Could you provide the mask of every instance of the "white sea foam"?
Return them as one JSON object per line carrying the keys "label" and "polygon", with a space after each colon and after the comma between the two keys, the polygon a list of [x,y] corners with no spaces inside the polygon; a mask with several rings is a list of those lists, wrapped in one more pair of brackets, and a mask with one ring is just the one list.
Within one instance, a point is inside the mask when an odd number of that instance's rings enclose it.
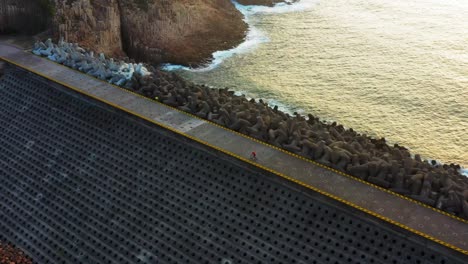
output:
{"label": "white sea foam", "polygon": [[221,64],[224,60],[236,54],[240,54],[249,52],[255,49],[260,44],[269,41],[268,37],[264,34],[265,33],[254,27],[250,27],[246,37],[246,40],[238,46],[232,49],[228,50],[221,51],[217,51],[213,53],[213,60],[207,65],[200,68],[193,68],[180,65],[167,64],[163,66],[163,69],[168,71],[177,70],[185,70],[195,72],[202,72],[209,71],[215,68]]}
{"label": "white sea foam", "polygon": [[286,0],[285,3],[279,3],[272,7],[265,6],[251,5],[242,5],[233,0],[233,2],[238,10],[239,10],[246,16],[260,13],[275,14],[294,12],[301,12],[309,9],[315,6],[319,1],[317,0],[301,0],[294,3],[290,0]]}
{"label": "white sea foam", "polygon": [[193,68],[180,65],[167,64],[162,67],[165,71],[184,70],[194,72],[204,72],[212,70],[219,66],[224,60],[237,54],[241,54],[251,52],[261,44],[269,41],[269,39],[265,32],[264,32],[252,25],[251,20],[252,16],[259,13],[272,14],[276,14],[290,12],[301,12],[313,7],[317,2],[317,0],[304,0],[294,3],[290,3],[292,0],[286,0],[286,3],[279,3],[272,7],[251,5],[242,5],[233,0],[235,6],[244,16],[244,21],[249,25],[249,29],[245,41],[238,46],[228,50],[213,52],[213,60],[208,65],[197,68]]}
{"label": "white sea foam", "polygon": [[[305,114],[304,110],[299,108],[297,109],[288,106],[276,100],[272,99],[261,99],[266,103],[267,103],[269,107],[273,108],[276,106],[279,108],[277,109],[287,114],[293,115],[295,112],[301,114]],[[257,94],[253,94],[247,91],[241,90],[236,90],[238,91],[234,91],[234,95],[239,96],[246,96],[244,97],[248,100],[254,99],[256,100],[261,97]]]}
{"label": "white sea foam", "polygon": [[[436,165],[441,166],[445,164],[439,160],[433,159],[428,159],[424,157],[421,158],[424,160],[428,160],[431,165],[433,161],[434,161]],[[463,166],[460,170],[460,173],[465,176],[468,177],[468,168],[463,168]],[[392,143],[388,145],[392,145],[394,143],[390,142],[388,143]],[[407,148],[411,151],[409,152],[414,152],[410,150],[412,149]],[[414,157],[413,153],[411,156],[414,158]]]}
{"label": "white sea foam", "polygon": [[461,172],[461,174],[468,177],[468,168],[462,168],[460,172]]}

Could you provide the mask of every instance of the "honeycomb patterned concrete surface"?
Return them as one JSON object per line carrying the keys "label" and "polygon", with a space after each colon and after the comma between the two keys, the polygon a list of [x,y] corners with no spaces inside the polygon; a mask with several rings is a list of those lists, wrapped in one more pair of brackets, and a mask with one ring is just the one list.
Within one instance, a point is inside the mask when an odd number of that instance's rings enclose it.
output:
{"label": "honeycomb patterned concrete surface", "polygon": [[37,263],[81,263],[85,264],[142,263],[272,264],[380,263],[415,263],[452,264],[463,263],[466,257],[422,238],[396,228],[290,182],[120,111],[75,93],[22,70],[9,68],[0,81],[0,241],[9,241],[22,249]]}

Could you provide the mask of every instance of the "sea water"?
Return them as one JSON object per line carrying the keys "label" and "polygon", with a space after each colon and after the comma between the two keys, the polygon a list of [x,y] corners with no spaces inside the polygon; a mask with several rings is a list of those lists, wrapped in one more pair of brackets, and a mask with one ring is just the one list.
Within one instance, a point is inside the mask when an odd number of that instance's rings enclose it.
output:
{"label": "sea water", "polygon": [[210,65],[197,69],[171,67],[185,77],[193,81],[216,87],[226,87],[254,98],[263,98],[289,112],[311,113],[329,121],[335,121],[362,133],[377,137],[385,137],[391,144],[396,143],[408,147],[413,154],[420,154],[427,159],[436,159],[445,163],[457,163],[468,168],[468,0],[330,0],[324,1],[302,0],[292,5],[283,4],[272,8],[236,5],[243,12],[250,27],[246,42],[229,51],[220,51],[214,54],[215,60]]}

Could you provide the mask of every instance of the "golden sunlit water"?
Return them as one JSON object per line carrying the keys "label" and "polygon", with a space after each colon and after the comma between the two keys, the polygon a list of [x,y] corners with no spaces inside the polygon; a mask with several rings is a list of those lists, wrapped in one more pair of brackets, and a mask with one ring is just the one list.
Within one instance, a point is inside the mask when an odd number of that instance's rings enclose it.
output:
{"label": "golden sunlit water", "polygon": [[320,2],[312,8],[300,12],[278,13],[258,13],[249,18],[250,23],[265,33],[269,41],[248,52],[232,56],[213,70],[204,72],[180,72],[186,77],[194,81],[218,87],[227,87],[244,93],[249,97],[270,99],[271,104],[278,104],[291,110],[317,115],[323,119],[336,121],[346,126],[370,135],[386,138],[389,142],[403,145],[426,158],[434,158],[444,162],[456,162],[468,168],[468,1],[429,0],[329,0]]}

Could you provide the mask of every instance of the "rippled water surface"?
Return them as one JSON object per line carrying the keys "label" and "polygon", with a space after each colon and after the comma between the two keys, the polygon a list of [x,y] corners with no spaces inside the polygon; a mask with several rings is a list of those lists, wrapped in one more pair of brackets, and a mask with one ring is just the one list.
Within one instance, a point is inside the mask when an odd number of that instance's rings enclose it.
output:
{"label": "rippled water surface", "polygon": [[468,1],[430,0],[330,0],[319,2],[304,10],[291,12],[262,12],[249,16],[248,20],[262,40],[269,40],[246,52],[239,53],[227,59],[213,70],[198,72],[181,71],[183,75],[194,81],[220,87],[228,87],[244,93],[250,97],[269,99],[270,104],[278,104],[292,111],[315,114],[324,119],[336,121],[358,131],[385,138],[392,143],[398,143],[427,158],[435,158],[444,162],[455,162],[468,167]]}

